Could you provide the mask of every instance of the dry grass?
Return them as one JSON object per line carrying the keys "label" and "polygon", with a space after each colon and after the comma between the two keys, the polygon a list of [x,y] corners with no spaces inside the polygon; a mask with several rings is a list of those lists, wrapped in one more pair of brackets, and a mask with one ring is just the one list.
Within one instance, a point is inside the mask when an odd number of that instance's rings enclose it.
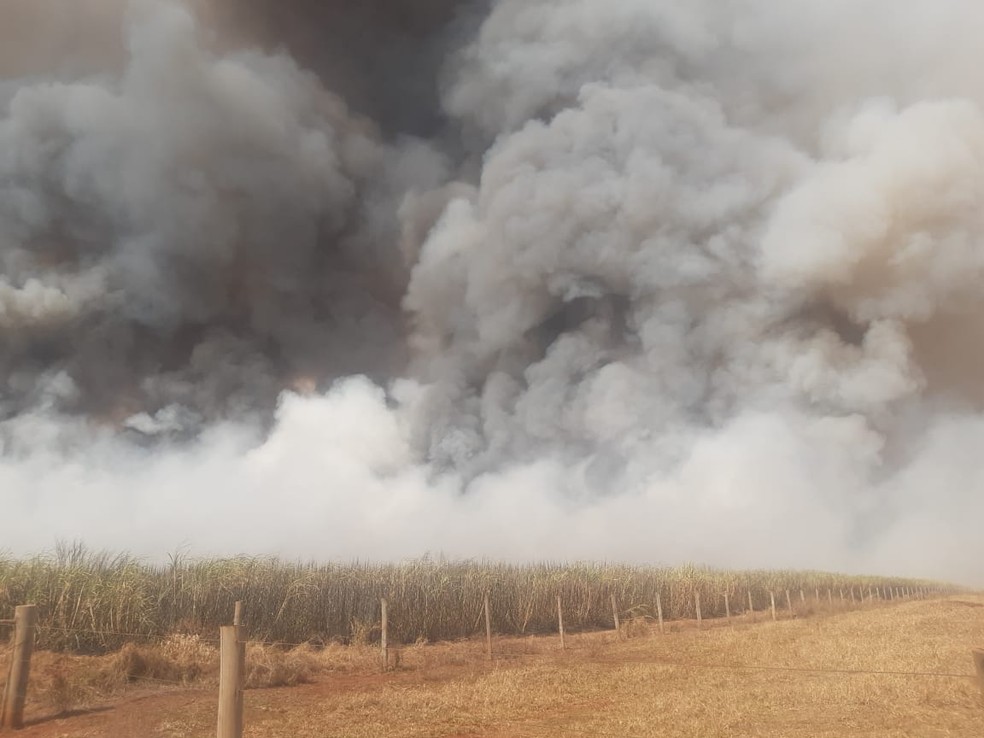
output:
{"label": "dry grass", "polygon": [[439,736],[619,736],[701,736],[707,738],[739,736],[840,737],[853,736],[980,736],[984,719],[984,704],[972,679],[763,671],[737,668],[768,665],[808,668],[951,672],[971,675],[969,647],[984,642],[984,609],[957,604],[919,602],[807,620],[800,619],[678,633],[619,642],[596,635],[574,638],[573,651],[561,655],[554,650],[538,654],[535,663],[501,664],[481,675],[434,684],[393,682],[369,691],[332,695],[323,706],[299,701],[274,721],[262,721],[264,703],[255,703],[256,735],[265,738],[303,738],[327,734],[357,738],[385,735],[395,738],[435,738]]}
{"label": "dry grass", "polygon": [[[173,635],[158,643],[145,644],[129,643],[116,653],[99,656],[84,656],[38,651],[32,661],[31,698],[36,708],[62,714],[119,697],[129,692],[187,687],[210,689],[217,687],[219,656],[217,647],[195,636]],[[249,643],[247,655],[246,689],[294,686],[311,682],[319,674],[367,669],[376,662],[376,651],[363,648],[335,645],[324,648],[305,646],[290,649]],[[0,663],[8,663],[9,649],[5,646],[0,652]]]}
{"label": "dry grass", "polygon": [[[259,689],[247,693],[247,722],[250,738],[317,738],[328,735],[351,738],[554,737],[566,736],[671,737],[775,736],[805,738],[980,736],[984,704],[973,679],[969,649],[984,642],[984,598],[964,596],[948,600],[911,602],[779,620],[735,618],[732,628],[717,620],[698,632],[695,622],[680,622],[664,636],[644,621],[632,622],[633,638],[617,638],[613,632],[576,634],[568,638],[569,650],[561,653],[557,637],[499,638],[496,642],[496,662],[488,665],[481,641],[405,646],[400,670],[378,675],[378,650],[365,647],[308,647],[289,652],[267,647],[249,649],[248,658],[259,687],[310,681],[292,689]],[[214,688],[201,692],[164,693],[108,712],[34,727],[25,733],[26,738],[139,735],[148,738],[194,738],[214,730]],[[826,673],[822,670],[965,673],[968,678]]]}
{"label": "dry grass", "polygon": [[[38,651],[32,660],[30,696],[36,706],[60,714],[117,697],[134,688],[158,688],[169,686],[214,684],[217,678],[219,661],[216,649],[192,636],[171,636],[156,644],[128,644],[116,653],[100,656],[84,656]],[[0,650],[0,663],[8,663],[9,650]]]}
{"label": "dry grass", "polygon": [[374,668],[378,662],[378,650],[366,646],[333,644],[323,647],[304,645],[288,649],[269,645],[249,643],[247,647],[247,669],[245,685],[247,689],[257,689],[294,686],[313,682],[317,676],[332,673],[344,673],[365,672]]}

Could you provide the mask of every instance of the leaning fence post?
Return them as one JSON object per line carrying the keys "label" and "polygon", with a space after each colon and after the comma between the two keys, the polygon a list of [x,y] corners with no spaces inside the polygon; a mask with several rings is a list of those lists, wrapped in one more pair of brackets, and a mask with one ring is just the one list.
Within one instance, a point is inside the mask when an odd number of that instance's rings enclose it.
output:
{"label": "leaning fence post", "polygon": [[613,592],[611,596],[611,600],[613,615],[614,626],[618,637],[621,637],[621,632],[619,612],[617,602],[616,596]]}
{"label": "leaning fence post", "polygon": [[978,684],[984,697],[984,649],[973,649],[972,653],[978,680]]}
{"label": "leaning fence post", "polygon": [[382,669],[384,672],[388,670],[388,611],[386,598],[381,599],[381,649]]}
{"label": "leaning fence post", "polygon": [[492,644],[492,636],[490,612],[489,596],[486,592],[484,599],[484,610],[486,630],[486,641],[487,659],[492,662],[493,659]]}
{"label": "leaning fence post", "polygon": [[661,602],[661,596],[660,592],[656,592],[656,600],[658,620],[659,628],[661,634],[665,634],[664,621],[663,610]]}
{"label": "leaning fence post", "polygon": [[557,606],[559,630],[561,649],[566,650],[565,634],[563,618],[562,598],[559,594],[557,597]]}
{"label": "leaning fence post", "polygon": [[791,602],[790,593],[788,589],[785,592],[786,597],[787,609],[791,614],[793,610]]}
{"label": "leaning fence post", "polygon": [[729,625],[731,625],[731,612],[730,607],[729,596],[726,591],[724,595],[724,599],[726,614],[726,618]]}
{"label": "leaning fence post", "polygon": [[24,605],[15,607],[14,629],[14,645],[11,657],[10,673],[3,701],[3,712],[0,716],[0,727],[19,729],[23,727],[23,718],[29,678],[31,657],[33,652],[37,617],[37,610],[35,605]]}
{"label": "leaning fence post", "polygon": [[245,642],[240,639],[240,627],[235,625],[220,627],[220,669],[217,738],[243,738],[243,681],[245,669]]}

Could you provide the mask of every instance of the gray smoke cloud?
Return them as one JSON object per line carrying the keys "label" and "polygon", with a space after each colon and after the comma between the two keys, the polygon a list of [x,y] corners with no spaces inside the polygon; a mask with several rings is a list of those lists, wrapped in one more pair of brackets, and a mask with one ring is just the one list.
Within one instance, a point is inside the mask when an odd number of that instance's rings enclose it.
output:
{"label": "gray smoke cloud", "polygon": [[[984,134],[977,45],[984,12],[966,0],[764,2],[543,0],[361,4],[88,0],[75,9],[94,42],[59,51],[60,3],[12,4],[7,28],[45,27],[46,41],[0,55],[0,322],[0,484],[16,513],[0,530],[18,551],[74,536],[157,555],[185,542],[202,553],[253,550],[317,556],[400,557],[436,550],[463,556],[596,558],[877,570],[980,581],[972,560],[983,551],[973,523],[984,507],[974,451],[984,437],[981,277],[984,270]],[[235,522],[218,541],[208,532],[232,500]]]}
{"label": "gray smoke cloud", "polygon": [[[436,186],[445,178],[445,158],[424,141],[386,142],[375,123],[355,113],[286,55],[245,50],[217,53],[208,49],[189,9],[178,4],[142,2],[118,14],[116,4],[92,3],[105,12],[94,19],[83,10],[74,10],[101,27],[106,15],[120,21],[125,58],[115,74],[65,73],[56,81],[29,76],[7,84],[0,135],[1,242],[4,275],[2,322],[17,340],[3,352],[3,378],[34,393],[27,378],[57,367],[78,386],[72,409],[119,420],[135,410],[155,412],[177,405],[203,420],[268,410],[292,377],[323,379],[366,370],[383,379],[397,372],[402,364],[400,303],[406,268],[399,257],[397,206],[405,191]],[[57,19],[64,3],[42,3],[30,12]],[[8,391],[12,414],[23,410],[23,391]]]}

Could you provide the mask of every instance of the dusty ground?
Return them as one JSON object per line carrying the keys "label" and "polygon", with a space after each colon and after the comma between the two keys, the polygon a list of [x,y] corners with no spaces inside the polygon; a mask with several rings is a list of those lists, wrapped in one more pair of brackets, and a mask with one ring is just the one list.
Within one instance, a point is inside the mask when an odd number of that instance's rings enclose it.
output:
{"label": "dusty ground", "polygon": [[[699,632],[690,624],[677,624],[665,636],[643,627],[622,641],[611,632],[568,637],[568,651],[561,653],[556,637],[497,640],[497,661],[488,665],[480,642],[411,647],[405,650],[399,671],[378,675],[373,652],[346,653],[312,684],[282,689],[251,690],[246,693],[246,735],[254,738],[409,737],[656,736],[777,736],[802,737],[907,736],[922,738],[984,735],[984,702],[974,679],[969,649],[984,644],[984,598],[964,596],[942,601],[910,602],[773,622],[739,622],[731,629],[717,622]],[[52,718],[41,704],[32,704],[31,726],[19,734],[26,738],[203,738],[214,735],[215,689],[207,683],[200,689],[131,692],[87,712]],[[912,676],[897,674],[823,673],[806,668],[896,672],[944,672],[967,677]]]}

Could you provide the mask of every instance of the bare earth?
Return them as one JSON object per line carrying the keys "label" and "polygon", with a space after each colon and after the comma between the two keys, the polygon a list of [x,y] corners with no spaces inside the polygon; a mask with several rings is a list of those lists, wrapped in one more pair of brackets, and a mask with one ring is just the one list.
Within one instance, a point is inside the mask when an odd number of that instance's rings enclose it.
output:
{"label": "bare earth", "polygon": [[[797,737],[909,736],[921,738],[984,736],[984,702],[974,679],[970,648],[984,645],[984,597],[963,596],[941,601],[909,602],[772,622],[761,613],[759,622],[737,621],[732,629],[718,621],[698,632],[693,623],[674,623],[666,635],[636,624],[625,641],[608,632],[568,637],[568,651],[560,652],[557,637],[497,640],[495,663],[484,661],[484,642],[412,646],[403,651],[401,668],[386,675],[378,674],[374,653],[369,651],[318,677],[316,684],[246,692],[246,736],[253,738],[429,737],[636,736],[764,736]],[[211,688],[134,692],[111,704],[63,717],[47,716],[42,707],[32,704],[31,725],[18,735],[28,738],[202,738],[215,735],[215,690]],[[819,672],[807,669],[949,673],[954,677]]]}

